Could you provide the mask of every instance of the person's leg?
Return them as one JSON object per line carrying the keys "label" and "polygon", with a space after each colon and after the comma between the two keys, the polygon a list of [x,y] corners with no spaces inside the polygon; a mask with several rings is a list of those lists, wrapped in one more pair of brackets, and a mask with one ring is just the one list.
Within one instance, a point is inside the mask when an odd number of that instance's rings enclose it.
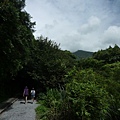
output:
{"label": "person's leg", "polygon": [[34,101],[34,95],[33,97],[33,103]]}
{"label": "person's leg", "polygon": [[27,95],[25,98],[25,103],[27,103]]}
{"label": "person's leg", "polygon": [[33,104],[33,95],[31,95],[31,98]]}

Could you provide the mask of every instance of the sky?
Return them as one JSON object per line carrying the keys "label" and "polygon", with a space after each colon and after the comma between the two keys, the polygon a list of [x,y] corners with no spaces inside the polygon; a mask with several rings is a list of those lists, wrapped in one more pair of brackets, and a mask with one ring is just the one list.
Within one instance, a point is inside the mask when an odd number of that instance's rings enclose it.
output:
{"label": "sky", "polygon": [[115,44],[119,46],[120,48],[120,0],[26,0],[26,4],[25,11],[30,14],[31,18],[31,22],[32,21],[36,22],[34,35],[36,38],[41,36],[46,37],[50,40],[54,41],[55,42],[59,45],[60,43],[60,49],[63,50],[67,50],[73,52],[77,51],[78,50],[83,50],[93,52],[95,52],[99,50],[103,50],[108,48],[109,46],[114,47]]}

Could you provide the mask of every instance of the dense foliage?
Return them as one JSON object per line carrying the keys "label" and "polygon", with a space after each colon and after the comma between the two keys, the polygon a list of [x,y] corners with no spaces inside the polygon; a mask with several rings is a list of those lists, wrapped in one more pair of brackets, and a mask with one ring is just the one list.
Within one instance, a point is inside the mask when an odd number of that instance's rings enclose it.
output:
{"label": "dense foliage", "polygon": [[[119,120],[120,118],[120,110],[119,112],[120,106],[120,82],[119,77],[120,67],[120,63],[119,59],[115,62],[116,61],[111,62],[103,60],[105,59],[102,55],[103,54],[104,56],[104,51],[106,51],[110,49],[105,49],[107,50],[101,50],[101,52],[100,51],[96,52],[92,58],[83,59],[79,60],[75,66],[70,70],[68,72],[65,76],[64,78],[67,82],[64,87],[58,87],[58,89],[52,89],[48,90],[46,94],[39,97],[41,106],[36,109],[38,115],[38,119],[45,120],[51,119],[52,120],[64,120],[62,119],[71,120],[94,120],[92,119],[101,120],[99,119],[108,120]],[[116,44],[111,50],[112,51],[116,50]],[[101,56],[102,57],[97,58],[99,52],[101,53]],[[120,49],[117,45],[117,51],[115,52],[119,52]],[[111,57],[111,53],[115,53],[113,51],[109,54]],[[117,53],[112,56],[114,58]]]}
{"label": "dense foliage", "polygon": [[[23,0],[1,0],[0,3],[0,57],[1,55],[0,64],[0,84],[1,82],[0,90],[7,92],[6,90],[11,91],[11,87],[10,90],[8,85],[7,87],[6,84],[12,85],[12,81],[13,77],[16,75],[19,70],[23,68],[23,65],[27,63],[29,54],[29,49],[31,41],[34,39],[33,33],[33,28],[35,23],[32,23],[30,20],[30,15],[25,11],[23,9],[25,6],[25,1]],[[1,96],[4,92],[2,92],[0,94]],[[14,86],[10,86],[12,87]]]}
{"label": "dense foliage", "polygon": [[[55,120],[53,119],[60,120],[64,120],[62,119],[71,120],[88,120],[88,119],[92,120],[94,119],[99,120],[100,118],[103,119],[107,116],[108,111],[110,104],[110,98],[108,93],[103,86],[99,85],[97,81],[99,79],[92,70],[87,70],[77,71],[77,69],[75,75],[72,70],[66,78],[67,80],[68,78],[70,82],[67,83],[64,89],[54,90],[55,89],[47,91],[47,96],[44,96],[42,101],[41,99],[40,103],[43,105],[41,106],[37,108],[37,113],[39,110],[40,114],[40,116],[39,114],[40,119],[48,119]],[[45,109],[44,113],[42,107]]]}

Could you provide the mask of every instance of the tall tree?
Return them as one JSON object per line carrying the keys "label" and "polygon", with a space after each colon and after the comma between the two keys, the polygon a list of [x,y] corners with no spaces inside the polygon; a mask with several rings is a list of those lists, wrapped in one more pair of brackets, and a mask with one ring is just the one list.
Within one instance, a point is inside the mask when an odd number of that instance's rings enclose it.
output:
{"label": "tall tree", "polygon": [[29,76],[30,76],[32,80],[39,81],[39,83],[42,85],[40,86],[46,89],[47,87],[50,88],[55,88],[59,86],[61,84],[63,85],[65,82],[63,78],[65,74],[66,74],[68,70],[74,66],[75,62],[75,58],[72,53],[71,53],[67,51],[63,51],[59,49],[59,45],[58,45],[54,42],[50,40],[47,39],[49,38],[43,38],[42,36],[38,38],[34,42],[34,47],[31,51],[31,58],[28,63],[25,67],[24,69],[28,75]]}
{"label": "tall tree", "polygon": [[9,79],[17,73],[27,61],[29,54],[29,47],[31,43],[32,40],[34,40],[33,31],[35,30],[33,30],[35,23],[32,23],[30,20],[31,17],[30,16],[23,8],[25,7],[25,0],[1,0],[0,3],[0,57],[1,55],[0,64],[0,80],[3,80],[3,87],[6,79],[7,82],[7,78]]}

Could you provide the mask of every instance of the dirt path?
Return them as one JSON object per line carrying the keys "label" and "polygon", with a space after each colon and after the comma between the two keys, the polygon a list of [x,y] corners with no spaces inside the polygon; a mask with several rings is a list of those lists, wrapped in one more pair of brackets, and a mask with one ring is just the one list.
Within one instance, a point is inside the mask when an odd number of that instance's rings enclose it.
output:
{"label": "dirt path", "polygon": [[35,112],[35,108],[39,105],[35,103],[37,102],[35,101],[32,105],[32,101],[30,100],[29,99],[27,104],[24,104],[24,100],[23,99],[19,99],[14,103],[4,112],[0,115],[0,120],[35,120],[35,116],[36,116]]}

